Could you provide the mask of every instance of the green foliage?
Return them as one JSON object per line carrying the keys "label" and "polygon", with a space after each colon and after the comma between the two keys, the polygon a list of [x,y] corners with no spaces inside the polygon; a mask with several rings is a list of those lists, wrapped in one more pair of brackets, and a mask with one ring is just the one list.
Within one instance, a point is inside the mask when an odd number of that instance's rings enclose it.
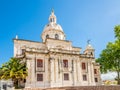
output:
{"label": "green foliage", "polygon": [[2,65],[2,67],[0,69],[0,79],[9,80],[7,79],[12,79],[13,81],[15,86],[18,87],[18,81],[23,80],[25,79],[28,74],[27,71],[26,62],[22,62],[24,61],[16,58],[11,58],[9,61]]}
{"label": "green foliage", "polygon": [[113,42],[109,42],[106,47],[106,49],[104,49],[100,55],[100,57],[96,60],[99,64],[100,62],[101,67],[100,68],[102,73],[106,73],[108,70],[111,71],[116,71],[117,72],[118,84],[120,84],[120,25],[118,25],[117,27],[116,25],[114,32],[115,30],[115,34],[116,40]]}
{"label": "green foliage", "polygon": [[116,25],[114,32],[115,30],[115,37],[120,40],[120,25],[119,25],[117,27]]}

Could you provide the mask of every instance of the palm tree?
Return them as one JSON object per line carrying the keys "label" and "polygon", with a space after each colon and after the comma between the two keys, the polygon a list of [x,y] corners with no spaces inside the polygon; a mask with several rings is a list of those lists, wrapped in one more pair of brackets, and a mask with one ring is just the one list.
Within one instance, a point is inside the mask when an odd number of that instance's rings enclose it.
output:
{"label": "palm tree", "polygon": [[19,83],[21,82],[19,81],[24,81],[26,78],[28,74],[26,64],[26,62],[23,62],[23,60],[16,58],[11,58],[7,63],[3,64],[1,68],[0,69],[0,79],[5,79],[6,80],[11,79],[14,83],[15,88],[19,88],[20,87]]}

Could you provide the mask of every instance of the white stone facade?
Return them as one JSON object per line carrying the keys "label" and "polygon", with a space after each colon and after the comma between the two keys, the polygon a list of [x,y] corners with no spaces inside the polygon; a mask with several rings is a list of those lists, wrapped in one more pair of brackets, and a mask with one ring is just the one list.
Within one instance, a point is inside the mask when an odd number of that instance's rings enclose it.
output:
{"label": "white stone facade", "polygon": [[45,26],[45,27],[42,34],[42,38],[43,42],[38,42],[26,40],[18,39],[19,38],[14,39],[14,56],[16,57],[20,57],[25,56],[24,59],[25,61],[26,59],[28,70],[28,76],[26,79],[25,87],[29,87],[54,87],[75,86],[95,85],[99,85],[101,84],[100,73],[100,68],[99,64],[95,63],[94,53],[94,49],[92,47],[88,42],[88,44],[85,51],[81,54],[81,48],[75,47],[72,46],[72,42],[65,40],[65,35],[61,26],[57,24],[57,20],[53,10],[49,18],[49,24]]}

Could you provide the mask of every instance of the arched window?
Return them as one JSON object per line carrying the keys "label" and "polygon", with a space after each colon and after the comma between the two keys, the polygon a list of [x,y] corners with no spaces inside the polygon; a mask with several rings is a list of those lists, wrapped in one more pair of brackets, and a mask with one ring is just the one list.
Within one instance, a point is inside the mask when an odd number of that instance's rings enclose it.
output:
{"label": "arched window", "polygon": [[52,22],[52,18],[51,17],[50,22]]}
{"label": "arched window", "polygon": [[47,33],[46,38],[49,38],[49,35]]}
{"label": "arched window", "polygon": [[53,21],[54,23],[54,19],[53,17]]}
{"label": "arched window", "polygon": [[55,34],[55,39],[59,39],[59,35],[57,34]]}
{"label": "arched window", "polygon": [[92,51],[91,54],[92,55],[93,55]]}
{"label": "arched window", "polygon": [[50,18],[50,22],[54,22],[55,21],[54,18]]}

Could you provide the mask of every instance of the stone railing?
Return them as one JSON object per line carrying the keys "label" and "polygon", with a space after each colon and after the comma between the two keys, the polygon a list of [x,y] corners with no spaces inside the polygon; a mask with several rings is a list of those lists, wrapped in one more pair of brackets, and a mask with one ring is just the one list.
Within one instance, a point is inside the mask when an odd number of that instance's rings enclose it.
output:
{"label": "stone railing", "polygon": [[42,89],[38,88],[26,88],[23,90],[120,90],[120,86],[116,86],[118,85],[114,86],[83,86],[69,87],[65,87],[51,88],[46,88]]}

